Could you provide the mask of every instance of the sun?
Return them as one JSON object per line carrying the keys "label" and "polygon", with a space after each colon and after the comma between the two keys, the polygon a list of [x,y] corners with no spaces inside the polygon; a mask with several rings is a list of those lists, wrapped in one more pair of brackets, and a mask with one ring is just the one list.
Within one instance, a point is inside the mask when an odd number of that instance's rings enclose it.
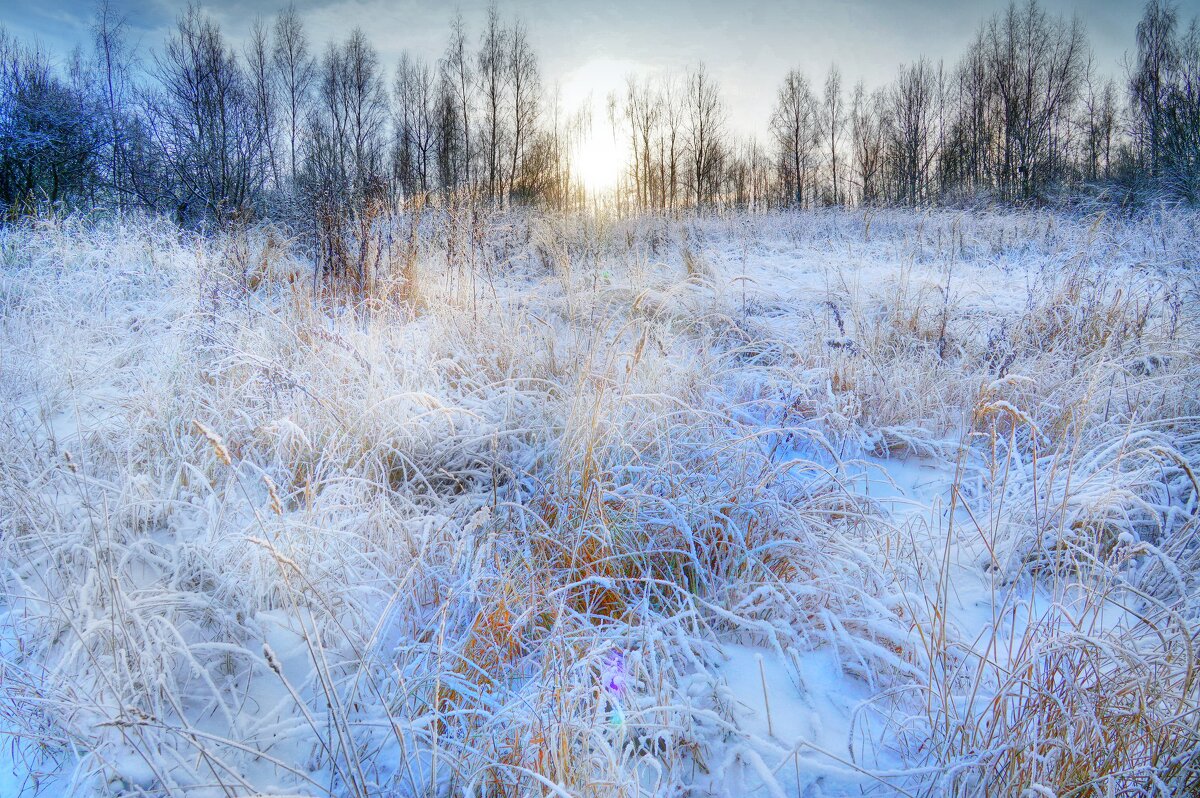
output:
{"label": "sun", "polygon": [[621,96],[625,90],[626,76],[637,72],[643,66],[638,62],[601,56],[590,60],[567,73],[561,87],[563,107],[570,114],[583,114],[587,121],[585,129],[571,152],[573,176],[587,192],[597,194],[610,192],[618,187],[628,161],[628,144],[622,139],[617,139],[607,118],[606,99],[609,95]]}
{"label": "sun", "polygon": [[597,129],[579,143],[573,155],[574,170],[577,178],[588,193],[606,193],[617,187],[624,165],[624,155],[616,144],[611,133]]}

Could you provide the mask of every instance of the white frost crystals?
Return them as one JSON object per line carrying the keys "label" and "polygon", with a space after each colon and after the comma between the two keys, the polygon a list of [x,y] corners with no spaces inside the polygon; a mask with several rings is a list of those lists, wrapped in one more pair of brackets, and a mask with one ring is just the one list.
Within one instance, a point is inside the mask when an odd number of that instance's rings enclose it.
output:
{"label": "white frost crystals", "polygon": [[[404,266],[403,295],[357,296],[331,285],[314,299],[303,260],[263,229],[189,237],[158,223],[48,223],[7,231],[0,266],[0,723],[7,735],[0,794],[105,796],[988,795],[1177,795],[1200,787],[1200,686],[1197,679],[1200,331],[1196,311],[1200,216],[1179,209],[1096,221],[1053,212],[857,211],[672,219],[482,214],[468,236],[434,208],[418,221],[418,258]],[[252,285],[227,257],[229,236],[270,263]]]}

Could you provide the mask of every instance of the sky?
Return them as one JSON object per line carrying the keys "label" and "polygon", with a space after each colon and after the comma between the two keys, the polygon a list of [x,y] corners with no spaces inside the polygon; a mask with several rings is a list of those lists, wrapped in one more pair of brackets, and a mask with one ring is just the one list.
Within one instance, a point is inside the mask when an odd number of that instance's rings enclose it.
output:
{"label": "sky", "polygon": [[[901,64],[923,55],[953,64],[981,22],[1007,5],[1007,0],[606,0],[498,0],[503,18],[523,18],[540,59],[546,85],[560,87],[564,111],[571,112],[590,97],[597,105],[609,91],[620,88],[628,72],[683,71],[703,60],[723,89],[730,129],[743,135],[765,131],[778,84],[789,68],[800,68],[817,85],[833,62],[838,63],[847,90],[861,78],[870,88],[888,82]],[[436,0],[295,0],[310,37],[319,48],[361,25],[389,66],[406,50],[434,60],[443,52],[451,18],[460,9],[472,36],[478,36],[489,0],[464,0],[458,4]],[[1078,15],[1086,26],[1098,72],[1120,76],[1124,59],[1133,49],[1134,29],[1142,10],[1141,0],[1041,0],[1051,14]],[[37,39],[52,51],[65,55],[76,43],[86,42],[94,3],[75,0],[0,0],[0,22],[21,39]],[[147,60],[185,4],[180,0],[111,0],[114,9],[126,16],[139,53]],[[272,17],[287,0],[209,0],[203,5],[235,42],[241,41],[256,16]],[[1181,18],[1200,15],[1200,0],[1177,2]]]}

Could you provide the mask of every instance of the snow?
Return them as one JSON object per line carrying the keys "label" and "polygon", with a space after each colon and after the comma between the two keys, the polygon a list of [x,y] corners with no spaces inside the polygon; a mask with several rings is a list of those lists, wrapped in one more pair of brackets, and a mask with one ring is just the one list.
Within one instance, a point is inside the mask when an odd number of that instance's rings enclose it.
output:
{"label": "snow", "polygon": [[[1197,214],[1175,210],[1102,222],[1048,212],[892,211],[602,221],[511,213],[488,218],[469,261],[455,262],[445,241],[450,219],[426,217],[416,286],[361,306],[309,295],[303,257],[265,246],[265,231],[190,238],[160,224],[50,225],[9,233],[0,276],[0,501],[3,622],[0,795],[266,795],[585,794],[603,785],[635,795],[810,796],[1069,791],[1089,766],[1116,787],[1142,784],[1154,745],[1184,755],[1200,698],[1183,676],[1194,663],[1184,641],[1197,632],[1198,335],[1194,280],[1178,266],[1200,255]],[[251,289],[226,253],[236,235],[240,248],[271,253],[263,283]],[[1018,752],[1070,731],[1072,745],[1031,761]],[[1164,764],[1153,776],[1181,791],[1196,778]]]}

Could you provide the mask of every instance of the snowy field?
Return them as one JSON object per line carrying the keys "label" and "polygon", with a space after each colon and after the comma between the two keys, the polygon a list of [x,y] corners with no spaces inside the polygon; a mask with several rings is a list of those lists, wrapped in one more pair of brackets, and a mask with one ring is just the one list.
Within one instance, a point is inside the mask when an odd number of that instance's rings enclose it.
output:
{"label": "snowy field", "polygon": [[1168,210],[1137,219],[1034,213],[860,211],[674,220],[505,215],[464,224],[453,214],[395,219],[369,291],[314,290],[310,263],[278,229],[193,239],[163,225],[56,225],[0,232],[0,731],[0,795],[143,796],[770,796],[907,795],[1150,796],[1200,791],[1200,309],[1200,213]]}

